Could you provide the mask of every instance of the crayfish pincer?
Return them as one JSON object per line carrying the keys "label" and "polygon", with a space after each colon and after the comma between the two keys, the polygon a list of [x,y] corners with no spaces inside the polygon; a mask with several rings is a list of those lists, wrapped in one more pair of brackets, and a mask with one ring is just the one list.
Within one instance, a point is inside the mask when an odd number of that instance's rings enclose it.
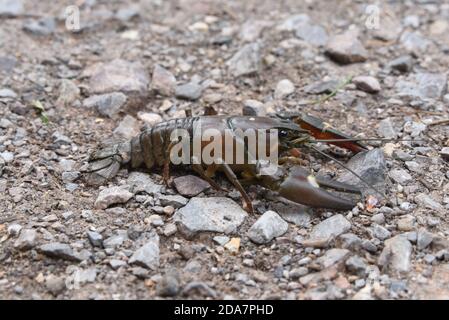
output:
{"label": "crayfish pincer", "polygon": [[145,166],[149,171],[157,167],[162,168],[164,180],[167,184],[170,177],[170,166],[188,166],[215,188],[221,189],[214,179],[216,171],[223,172],[229,180],[240,193],[243,199],[243,206],[249,213],[253,211],[252,202],[242,185],[256,184],[278,192],[281,196],[298,203],[314,207],[342,210],[349,210],[356,205],[353,201],[341,198],[322,188],[335,189],[344,192],[360,193],[359,188],[335,181],[313,176],[306,170],[296,165],[290,170],[278,165],[290,149],[305,146],[314,141],[316,137],[331,139],[333,143],[355,152],[361,151],[365,148],[357,142],[348,141],[347,136],[335,130],[328,130],[315,118],[297,115],[284,118],[277,116],[260,117],[215,115],[175,119],[160,123],[149,129],[145,130],[129,141],[100,149],[91,155],[84,175],[87,183],[96,185],[101,184],[115,176],[122,166],[127,166],[132,169]]}

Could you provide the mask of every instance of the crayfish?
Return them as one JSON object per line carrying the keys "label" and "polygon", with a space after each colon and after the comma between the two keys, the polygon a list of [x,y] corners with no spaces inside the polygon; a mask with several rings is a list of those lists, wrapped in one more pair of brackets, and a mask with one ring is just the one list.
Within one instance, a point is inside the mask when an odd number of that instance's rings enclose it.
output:
{"label": "crayfish", "polygon": [[[195,127],[200,127],[200,134],[212,129],[219,133],[218,139],[221,143],[221,152],[211,152],[213,163],[205,163],[198,159],[190,148],[184,159],[193,160],[187,165],[216,189],[221,189],[214,179],[216,171],[223,172],[229,180],[240,193],[243,199],[243,206],[248,212],[253,212],[252,202],[242,185],[256,184],[277,192],[281,196],[291,201],[312,207],[342,210],[349,210],[355,206],[355,201],[339,197],[325,190],[327,188],[350,193],[361,193],[359,187],[312,175],[306,169],[296,166],[289,171],[278,165],[268,174],[264,174],[264,167],[257,148],[265,137],[256,136],[256,140],[251,142],[235,134],[232,138],[244,148],[244,162],[236,163],[234,154],[229,156],[229,152],[235,153],[237,148],[235,145],[229,148],[229,142],[224,138],[229,133],[254,129],[260,132],[276,132],[276,142],[268,141],[268,154],[274,153],[281,156],[293,148],[298,148],[313,141],[324,141],[357,153],[367,149],[361,143],[336,130],[329,128],[319,119],[308,115],[293,114],[293,115],[276,115],[263,117],[214,115],[180,118],[160,123],[144,131],[129,141],[109,146],[91,154],[87,168],[85,169],[87,182],[91,184],[100,184],[115,176],[121,167],[126,165],[131,168],[145,167],[149,170],[158,167],[162,167],[164,180],[168,183],[170,175],[169,170],[174,148],[178,140],[173,140],[173,131],[184,130],[187,134],[189,148],[194,146]],[[212,140],[200,141],[201,149],[210,147]],[[257,145],[254,150],[254,141]]]}

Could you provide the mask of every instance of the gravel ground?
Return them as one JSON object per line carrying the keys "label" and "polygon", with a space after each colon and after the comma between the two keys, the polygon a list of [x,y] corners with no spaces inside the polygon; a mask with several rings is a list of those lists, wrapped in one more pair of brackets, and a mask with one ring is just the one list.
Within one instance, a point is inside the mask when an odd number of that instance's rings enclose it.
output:
{"label": "gravel ground", "polygon": [[[400,1],[369,8],[361,1],[226,1],[186,0],[111,1],[79,0],[74,8],[69,1],[0,1],[0,299],[159,299],[163,298],[250,299],[410,299],[449,298],[449,193],[448,81],[449,51],[449,4],[428,0]],[[350,212],[336,212],[306,208],[280,199],[275,193],[253,186],[248,189],[258,214],[250,215],[241,209],[241,197],[222,176],[217,181],[230,192],[216,192],[188,170],[173,170],[173,188],[165,188],[159,171],[147,173],[121,170],[117,177],[97,188],[84,183],[80,171],[89,154],[100,146],[136,135],[143,127],[184,115],[186,109],[200,115],[207,106],[213,106],[221,114],[303,111],[322,118],[332,126],[351,135],[419,140],[387,143],[369,142],[371,151],[356,156],[335,147],[319,147],[345,163],[388,195],[386,200],[377,199],[367,188],[366,197]],[[305,155],[304,163],[315,172],[360,185],[350,173],[318,154]],[[64,19],[78,7],[81,27],[77,30],[76,19]],[[324,97],[338,88],[334,97]]]}

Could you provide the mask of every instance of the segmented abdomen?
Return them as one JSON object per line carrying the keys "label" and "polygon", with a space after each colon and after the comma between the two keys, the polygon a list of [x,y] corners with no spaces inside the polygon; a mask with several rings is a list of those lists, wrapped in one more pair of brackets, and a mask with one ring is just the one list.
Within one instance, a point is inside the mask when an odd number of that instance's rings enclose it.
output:
{"label": "segmented abdomen", "polygon": [[170,143],[170,136],[174,129],[183,129],[189,132],[190,137],[192,137],[193,131],[194,123],[199,120],[199,117],[190,117],[186,118],[174,119],[160,123],[151,128],[146,130],[131,140],[131,166],[134,168],[140,167],[144,164],[149,170],[155,166],[162,166],[166,158],[169,156],[168,151]]}

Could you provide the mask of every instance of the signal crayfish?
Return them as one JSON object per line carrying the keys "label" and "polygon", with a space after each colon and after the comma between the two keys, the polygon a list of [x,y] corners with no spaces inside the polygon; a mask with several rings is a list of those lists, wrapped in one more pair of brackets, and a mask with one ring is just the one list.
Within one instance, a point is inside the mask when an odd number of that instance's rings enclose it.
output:
{"label": "signal crayfish", "polygon": [[[276,166],[274,171],[266,175],[266,167],[260,157],[258,148],[263,139],[268,146],[268,155],[275,154],[280,163],[291,160],[291,157],[285,157],[288,151],[318,142],[328,142],[356,153],[368,149],[356,140],[327,126],[317,118],[307,115],[291,114],[293,115],[276,115],[263,117],[243,116],[210,115],[175,119],[160,123],[144,131],[129,141],[109,146],[94,152],[90,156],[88,166],[84,169],[86,179],[89,184],[100,184],[115,176],[123,165],[133,169],[145,166],[148,170],[158,167],[162,167],[164,180],[167,184],[170,177],[169,168],[172,161],[177,140],[173,140],[173,132],[180,130],[187,132],[190,149],[184,159],[192,160],[189,166],[215,189],[222,189],[213,179],[217,171],[223,172],[236,189],[241,193],[245,210],[253,212],[252,202],[242,185],[255,184],[277,192],[280,196],[294,202],[312,207],[340,210],[350,210],[356,205],[354,201],[340,197],[325,190],[327,188],[349,193],[361,194],[359,187],[318,176],[314,176],[307,170],[299,166],[295,166],[288,170],[282,166]],[[220,152],[215,151],[210,154],[214,162],[204,163],[193,153],[195,134],[193,130],[199,126],[201,135],[212,129],[219,133]],[[264,136],[256,135],[255,142],[236,134],[231,135],[236,144],[229,148],[229,142],[224,138],[229,132],[252,130],[268,133],[276,131],[275,143]],[[244,150],[244,162],[235,162],[238,145]],[[217,138],[201,140],[200,144],[203,151]],[[321,151],[311,146],[315,150],[321,153]]]}

